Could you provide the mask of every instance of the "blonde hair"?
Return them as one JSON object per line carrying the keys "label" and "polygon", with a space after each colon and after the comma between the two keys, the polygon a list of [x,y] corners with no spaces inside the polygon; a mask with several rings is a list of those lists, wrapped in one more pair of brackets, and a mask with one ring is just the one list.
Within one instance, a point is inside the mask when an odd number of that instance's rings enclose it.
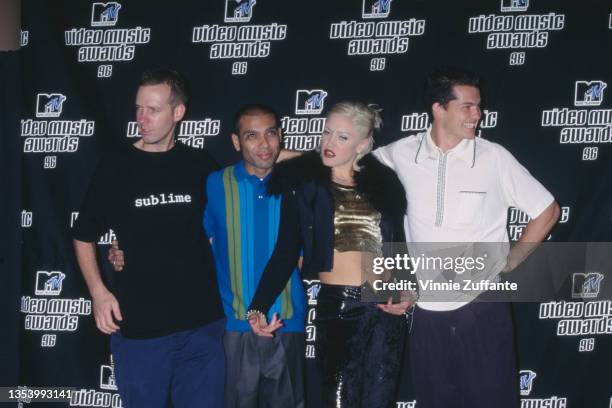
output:
{"label": "blonde hair", "polygon": [[359,152],[353,164],[353,169],[358,172],[361,169],[357,162],[372,150],[374,143],[374,131],[382,129],[382,119],[380,113],[381,110],[379,106],[374,104],[365,104],[361,102],[351,101],[344,101],[334,104],[328,111],[327,118],[333,114],[340,114],[350,119],[357,130],[363,137],[368,139],[367,147],[363,151]]}

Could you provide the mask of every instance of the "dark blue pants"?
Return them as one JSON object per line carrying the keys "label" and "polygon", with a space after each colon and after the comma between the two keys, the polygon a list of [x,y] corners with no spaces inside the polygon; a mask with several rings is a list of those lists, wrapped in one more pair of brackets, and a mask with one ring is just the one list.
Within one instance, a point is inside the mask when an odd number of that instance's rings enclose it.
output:
{"label": "dark blue pants", "polygon": [[225,324],[225,318],[196,329],[174,333],[169,335],[150,339],[127,339],[117,332],[111,336],[111,347],[114,363],[115,377],[124,408],[190,407],[223,408],[223,396],[225,372],[225,358],[222,340]]}
{"label": "dark blue pants", "polygon": [[413,383],[419,408],[517,408],[519,403],[519,390],[513,339],[513,330],[509,303],[498,303],[473,302],[456,310],[446,312],[430,311],[416,307],[410,340],[410,353]]}
{"label": "dark blue pants", "polygon": [[224,339],[227,374],[226,378],[225,403],[225,408],[304,408],[304,392],[305,338],[304,333],[285,332],[275,334],[275,338],[260,337],[251,332],[236,332],[226,331]]}

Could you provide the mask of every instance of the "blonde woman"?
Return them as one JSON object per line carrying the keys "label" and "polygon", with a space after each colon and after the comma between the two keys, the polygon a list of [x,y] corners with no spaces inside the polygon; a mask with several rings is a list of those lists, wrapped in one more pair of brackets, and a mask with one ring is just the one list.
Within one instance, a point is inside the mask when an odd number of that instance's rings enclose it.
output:
{"label": "blonde woman", "polygon": [[262,336],[269,336],[283,324],[275,317],[268,323],[264,315],[284,287],[303,249],[302,275],[306,278],[318,278],[321,283],[318,299],[316,321],[316,355],[321,370],[324,407],[388,407],[393,404],[400,369],[405,330],[405,312],[410,305],[409,301],[381,304],[360,301],[365,279],[362,275],[362,260],[380,254],[383,242],[404,242],[403,219],[406,208],[405,194],[396,174],[368,154],[372,149],[374,131],[382,126],[380,115],[373,107],[357,102],[341,102],[333,106],[328,113],[318,152],[312,152],[276,165],[269,184],[271,192],[283,194],[280,225],[277,246],[268,264],[249,309],[248,318],[254,332]]}

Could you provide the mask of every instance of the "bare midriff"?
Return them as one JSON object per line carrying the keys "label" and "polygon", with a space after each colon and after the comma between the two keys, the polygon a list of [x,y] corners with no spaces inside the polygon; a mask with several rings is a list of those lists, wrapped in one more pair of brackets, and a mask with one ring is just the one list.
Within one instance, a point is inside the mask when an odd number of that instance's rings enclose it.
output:
{"label": "bare midriff", "polygon": [[334,251],[333,264],[333,271],[319,272],[319,278],[322,283],[336,285],[346,285],[359,286],[365,281],[365,274],[362,274],[363,265],[372,265],[372,259],[375,255],[371,252],[355,251],[350,251],[342,252]]}

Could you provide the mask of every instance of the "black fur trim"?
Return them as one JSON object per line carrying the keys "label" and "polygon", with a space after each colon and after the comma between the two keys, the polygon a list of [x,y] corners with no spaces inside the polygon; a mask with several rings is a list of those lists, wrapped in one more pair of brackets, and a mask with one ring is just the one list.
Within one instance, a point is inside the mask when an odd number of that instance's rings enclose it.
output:
{"label": "black fur trim", "polygon": [[[371,153],[361,159],[359,163],[361,170],[355,173],[356,189],[367,197],[373,206],[379,211],[395,215],[403,215],[406,210],[406,199],[404,189],[395,172],[376,159]],[[296,188],[300,185],[314,180],[324,185],[329,185],[331,177],[331,169],[323,165],[318,152],[312,151],[298,157],[281,162],[275,165],[268,186],[268,193],[273,194],[279,194],[285,191]]]}
{"label": "black fur trim", "polygon": [[399,216],[403,215],[406,211],[407,202],[404,188],[396,174],[393,170],[383,164],[370,153],[361,159],[358,164],[361,166],[361,170],[355,173],[356,189],[365,194],[370,202],[378,211],[392,215]]}
{"label": "black fur trim", "polygon": [[329,183],[331,175],[331,170],[322,164],[319,153],[315,151],[311,151],[297,157],[277,163],[274,167],[268,185],[268,192],[275,195],[279,194],[290,189],[294,189],[300,185],[315,180],[322,183]]}

